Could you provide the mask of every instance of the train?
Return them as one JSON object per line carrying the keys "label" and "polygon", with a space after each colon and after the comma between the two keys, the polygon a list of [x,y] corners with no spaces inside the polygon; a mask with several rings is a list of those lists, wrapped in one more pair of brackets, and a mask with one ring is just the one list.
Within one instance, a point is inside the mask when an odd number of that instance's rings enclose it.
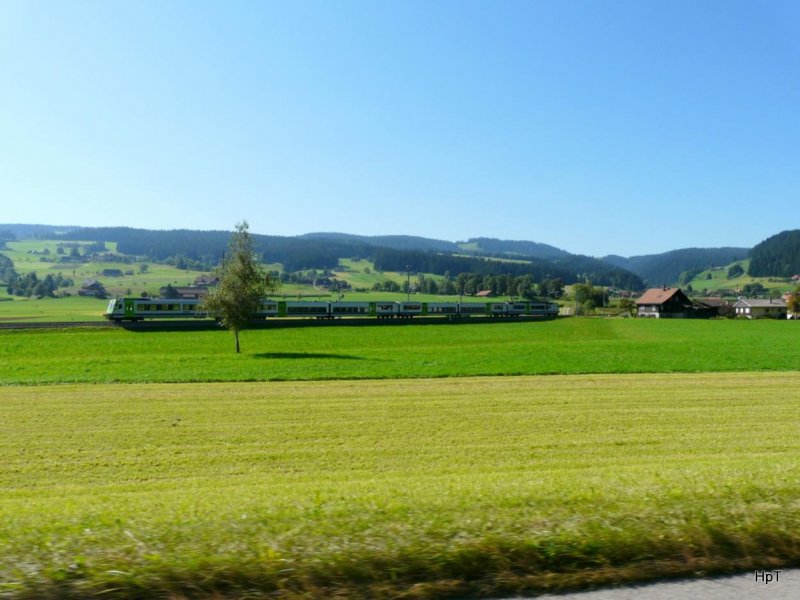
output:
{"label": "train", "polygon": [[[558,316],[558,304],[535,301],[456,302],[428,302],[383,300],[359,302],[347,301],[295,301],[264,299],[259,310],[253,315],[253,319],[287,318],[337,319],[342,318],[407,319],[415,317],[440,317],[454,319],[477,316],[482,317],[535,317],[552,318]],[[186,319],[209,318],[201,309],[199,299],[180,299],[119,297],[110,300],[104,315],[106,319],[116,322],[134,322],[146,319]]]}

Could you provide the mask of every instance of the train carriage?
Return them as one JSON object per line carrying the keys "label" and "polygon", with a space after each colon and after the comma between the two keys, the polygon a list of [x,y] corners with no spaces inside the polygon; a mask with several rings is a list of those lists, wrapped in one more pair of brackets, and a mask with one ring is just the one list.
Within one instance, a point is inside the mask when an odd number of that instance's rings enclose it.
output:
{"label": "train carriage", "polygon": [[354,317],[375,316],[375,303],[363,302],[344,302],[339,301],[330,303],[330,317]]}
{"label": "train carriage", "polygon": [[524,302],[507,302],[506,314],[511,316],[515,316],[524,315],[528,313],[529,308],[529,304]]}
{"label": "train carriage", "polygon": [[379,301],[372,303],[375,308],[375,314],[378,319],[395,318],[399,313],[399,303],[392,301]]}
{"label": "train carriage", "polygon": [[326,301],[296,301],[292,302],[282,302],[284,312],[281,316],[295,317],[326,318],[330,316],[330,303]]}
{"label": "train carriage", "polygon": [[429,302],[427,305],[427,314],[434,315],[457,316],[459,313],[459,307],[458,303],[452,302]]}
{"label": "train carriage", "polygon": [[258,313],[258,317],[265,319],[271,317],[275,317],[279,316],[279,304],[277,301],[267,300],[262,301],[260,309]]}
{"label": "train carriage", "polygon": [[194,299],[139,298],[117,298],[109,301],[105,314],[106,318],[119,322],[123,320],[137,321],[146,318],[172,319],[202,316],[197,310],[198,300]]}
{"label": "train carriage", "polygon": [[412,318],[413,316],[427,314],[427,303],[406,301],[406,302],[398,302],[398,316],[405,318]]}
{"label": "train carriage", "polygon": [[462,303],[464,302],[458,304],[459,310],[459,314],[464,316],[477,315],[483,315],[490,314],[489,307],[489,303]]}

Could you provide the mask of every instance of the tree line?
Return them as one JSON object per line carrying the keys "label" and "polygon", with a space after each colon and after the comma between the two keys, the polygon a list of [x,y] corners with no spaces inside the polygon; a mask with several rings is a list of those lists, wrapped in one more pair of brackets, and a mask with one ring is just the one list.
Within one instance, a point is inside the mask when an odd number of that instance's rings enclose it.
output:
{"label": "tree line", "polygon": [[400,283],[390,280],[374,283],[372,291],[397,292],[408,293],[412,292],[431,295],[458,295],[473,296],[479,292],[489,291],[491,295],[500,297],[507,296],[531,299],[542,297],[558,298],[563,294],[564,282],[559,278],[546,279],[538,283],[529,274],[517,276],[508,273],[496,275],[479,275],[462,271],[453,278],[448,272],[441,278],[436,278],[420,273]]}
{"label": "tree line", "polygon": [[73,286],[74,282],[71,278],[64,276],[60,273],[55,275],[49,274],[40,279],[34,271],[21,276],[15,273],[7,282],[7,291],[9,295],[21,297],[55,297],[56,293],[59,288],[64,288]]}
{"label": "tree line", "polygon": [[14,268],[14,264],[12,260],[6,256],[0,253],[0,282],[4,282],[6,283],[10,282],[14,278],[18,276]]}

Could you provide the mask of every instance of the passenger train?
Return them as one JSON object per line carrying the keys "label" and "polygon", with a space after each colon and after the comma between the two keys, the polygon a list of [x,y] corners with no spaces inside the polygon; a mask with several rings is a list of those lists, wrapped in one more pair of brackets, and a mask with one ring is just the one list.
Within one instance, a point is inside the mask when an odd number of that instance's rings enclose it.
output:
{"label": "passenger train", "polygon": [[[430,302],[385,300],[358,302],[344,301],[292,301],[264,299],[253,319],[282,318],[306,318],[327,319],[344,318],[407,319],[419,316],[455,319],[474,316],[497,317],[517,317],[521,316],[554,317],[558,315],[558,304],[534,301],[458,302]],[[208,318],[199,307],[200,299],[139,298],[123,297],[110,300],[104,315],[106,319],[116,322],[152,319]]]}

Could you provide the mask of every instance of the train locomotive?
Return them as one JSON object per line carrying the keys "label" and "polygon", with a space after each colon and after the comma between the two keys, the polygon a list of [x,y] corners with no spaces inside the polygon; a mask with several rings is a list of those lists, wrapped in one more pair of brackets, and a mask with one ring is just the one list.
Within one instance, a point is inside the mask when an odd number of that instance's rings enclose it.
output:
{"label": "train locomotive", "polygon": [[[358,302],[344,301],[295,301],[264,299],[258,312],[253,315],[253,319],[284,318],[301,318],[324,319],[349,318],[408,319],[415,317],[439,317],[454,319],[476,316],[491,317],[540,317],[551,318],[558,315],[558,304],[538,301],[454,302],[430,302],[385,300]],[[200,299],[178,299],[121,297],[110,300],[104,315],[106,319],[116,322],[134,322],[146,319],[200,319],[209,317],[200,308]]]}

